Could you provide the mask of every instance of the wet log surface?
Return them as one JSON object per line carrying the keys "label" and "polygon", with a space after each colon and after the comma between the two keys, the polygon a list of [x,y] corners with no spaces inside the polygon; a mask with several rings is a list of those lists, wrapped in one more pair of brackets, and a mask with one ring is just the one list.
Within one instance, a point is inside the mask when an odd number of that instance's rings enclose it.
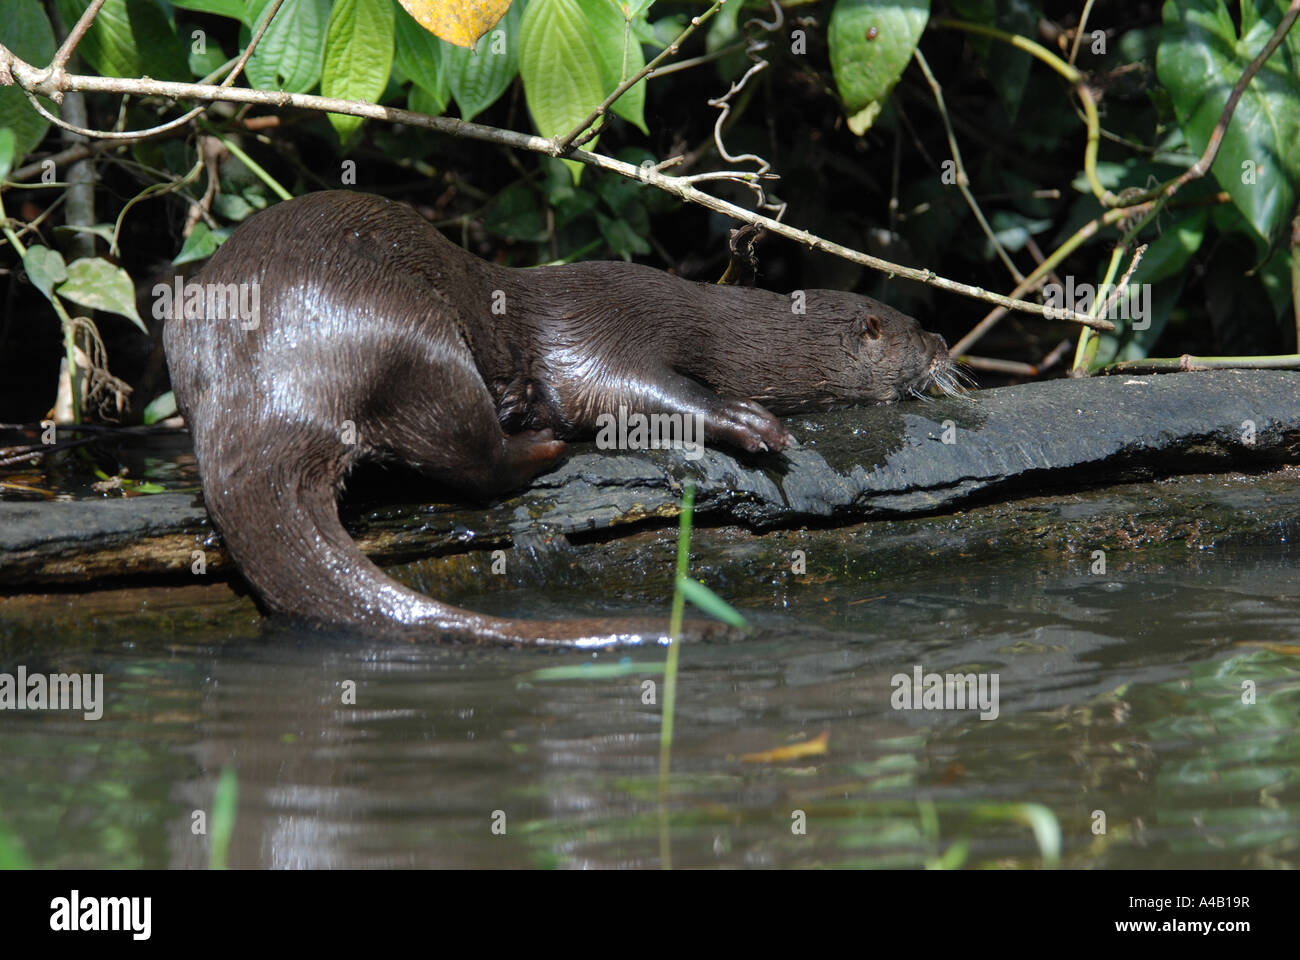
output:
{"label": "wet log surface", "polygon": [[[948,399],[828,412],[787,421],[798,442],[781,457],[741,458],[714,448],[692,461],[680,450],[600,452],[593,444],[574,444],[565,463],[518,494],[488,506],[456,502],[346,507],[343,517],[363,549],[381,564],[434,555],[451,556],[513,546],[535,556],[574,543],[611,543],[674,520],[684,481],[695,480],[697,523],[717,530],[733,527],[749,535],[807,527],[855,529],[865,522],[931,515],[911,536],[941,540],[952,532],[940,516],[978,504],[1087,490],[1103,485],[1187,474],[1244,470],[1259,472],[1300,461],[1300,373],[1281,371],[1217,371],[1179,375],[1062,380],[982,391],[971,400]],[[170,493],[126,499],[0,503],[0,582],[6,590],[37,590],[42,584],[135,583],[189,573],[199,550],[211,575],[231,572],[195,493]],[[1266,525],[1294,523],[1300,501],[1293,471],[1283,471],[1272,481]],[[1163,529],[1178,529],[1176,497],[1155,524]],[[1065,523],[1069,497],[1057,496],[1057,520]]]}

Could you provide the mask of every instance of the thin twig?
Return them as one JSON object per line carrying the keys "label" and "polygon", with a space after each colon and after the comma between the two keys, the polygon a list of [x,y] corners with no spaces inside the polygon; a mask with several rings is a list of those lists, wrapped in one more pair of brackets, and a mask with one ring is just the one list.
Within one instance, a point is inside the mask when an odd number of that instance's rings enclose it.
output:
{"label": "thin twig", "polygon": [[961,153],[951,125],[941,89],[919,47],[914,50],[914,56],[929,85],[946,132],[949,146],[956,169],[956,185],[976,218],[978,224],[1001,260],[1017,283],[1023,281],[1024,275],[1014,263],[992,229],[971,192]]}
{"label": "thin twig", "polygon": [[53,57],[51,64],[52,68],[57,71],[62,71],[66,65],[106,0],[92,0],[64,41]]}
{"label": "thin twig", "polygon": [[1173,358],[1150,358],[1134,361],[1122,361],[1106,365],[1098,372],[1105,375],[1124,374],[1187,372],[1221,369],[1300,369],[1300,354],[1239,357],[1205,357],[1186,354]]}
{"label": "thin twig", "polygon": [[1087,23],[1094,1],[1095,0],[1085,0],[1084,6],[1079,23],[1076,28],[1074,39],[1068,62],[1073,66],[1076,62],[1080,41],[1085,32]]}
{"label": "thin twig", "polygon": [[[733,165],[745,162],[751,162],[757,165],[760,176],[777,178],[769,173],[772,165],[763,158],[753,154],[731,155],[727,150],[723,141],[723,128],[730,115],[732,98],[745,89],[750,79],[769,67],[769,62],[759,55],[770,44],[767,38],[759,39],[747,39],[745,51],[752,64],[740,79],[732,83],[727,93],[721,97],[708,100],[708,105],[721,110],[714,125],[714,143],[719,155],[725,162]],[[756,17],[745,21],[745,30],[753,25],[770,35],[781,28],[784,23],[784,14],[776,0],[771,0],[774,19],[771,24]],[[788,206],[784,203],[773,203],[768,200],[761,186],[755,186],[759,208],[774,211],[775,219],[782,220]]]}

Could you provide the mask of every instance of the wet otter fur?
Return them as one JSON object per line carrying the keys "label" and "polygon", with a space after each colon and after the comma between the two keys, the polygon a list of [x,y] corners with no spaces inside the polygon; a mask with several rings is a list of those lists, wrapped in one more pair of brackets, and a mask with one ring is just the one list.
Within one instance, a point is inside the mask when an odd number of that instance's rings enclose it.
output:
{"label": "wet otter fur", "polygon": [[691,282],[645,266],[608,261],[518,270],[486,263],[449,242],[410,207],[373,195],[331,190],[284,202],[254,216],[234,232],[197,278],[203,285],[254,285],[259,297],[256,325],[217,315],[212,303],[172,314],[163,338],[177,403],[192,432],[206,506],[232,558],[268,611],[328,624],[393,627],[429,635],[529,644],[592,644],[661,639],[666,630],[607,620],[539,622],[495,618],[452,607],[399,585],[361,554],[338,520],[337,499],[352,466],[365,459],[400,460],[447,484],[481,497],[518,488],[562,457],[566,440],[594,436],[600,414],[701,414],[706,440],[761,454],[780,452],[792,438],[774,414],[897,400],[951,376],[945,344],[910,317],[865,296],[813,289],[800,299],[758,289]]}

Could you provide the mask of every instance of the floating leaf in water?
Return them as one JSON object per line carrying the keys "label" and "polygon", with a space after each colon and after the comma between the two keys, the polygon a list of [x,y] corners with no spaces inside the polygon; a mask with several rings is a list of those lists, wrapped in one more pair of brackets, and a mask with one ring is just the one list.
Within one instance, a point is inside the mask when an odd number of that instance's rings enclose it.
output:
{"label": "floating leaf in water", "polygon": [[740,759],[744,762],[753,763],[780,763],[812,756],[819,756],[828,754],[829,731],[825,730],[814,739],[766,751],[742,755]]}
{"label": "floating leaf in water", "polygon": [[661,663],[633,661],[629,658],[624,658],[615,664],[597,664],[589,662],[573,666],[552,667],[535,670],[527,675],[527,679],[532,680],[548,681],[581,679],[581,680],[604,679],[662,673],[665,665]]}

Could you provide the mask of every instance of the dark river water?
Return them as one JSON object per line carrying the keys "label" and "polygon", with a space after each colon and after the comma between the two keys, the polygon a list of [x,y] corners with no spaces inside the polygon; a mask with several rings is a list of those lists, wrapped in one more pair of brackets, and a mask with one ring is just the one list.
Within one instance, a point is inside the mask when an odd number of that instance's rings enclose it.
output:
{"label": "dark river water", "polygon": [[[103,674],[102,718],[57,711],[0,711],[0,852],[36,867],[206,867],[212,832],[203,830],[222,769],[232,770],[238,798],[226,862],[237,867],[643,867],[716,867],[1300,867],[1300,554],[1290,544],[1274,542],[1226,549],[1137,552],[1112,575],[1040,567],[1033,557],[937,567],[896,581],[855,571],[746,609],[761,629],[732,643],[682,645],[669,794],[661,803],[658,775],[663,648],[590,653],[543,653],[409,644],[287,630],[181,589],[51,596],[46,615],[0,598],[0,671]],[[916,671],[982,678],[996,708],[898,709]],[[479,609],[561,615],[595,609],[590,588],[562,587],[479,599]]]}

